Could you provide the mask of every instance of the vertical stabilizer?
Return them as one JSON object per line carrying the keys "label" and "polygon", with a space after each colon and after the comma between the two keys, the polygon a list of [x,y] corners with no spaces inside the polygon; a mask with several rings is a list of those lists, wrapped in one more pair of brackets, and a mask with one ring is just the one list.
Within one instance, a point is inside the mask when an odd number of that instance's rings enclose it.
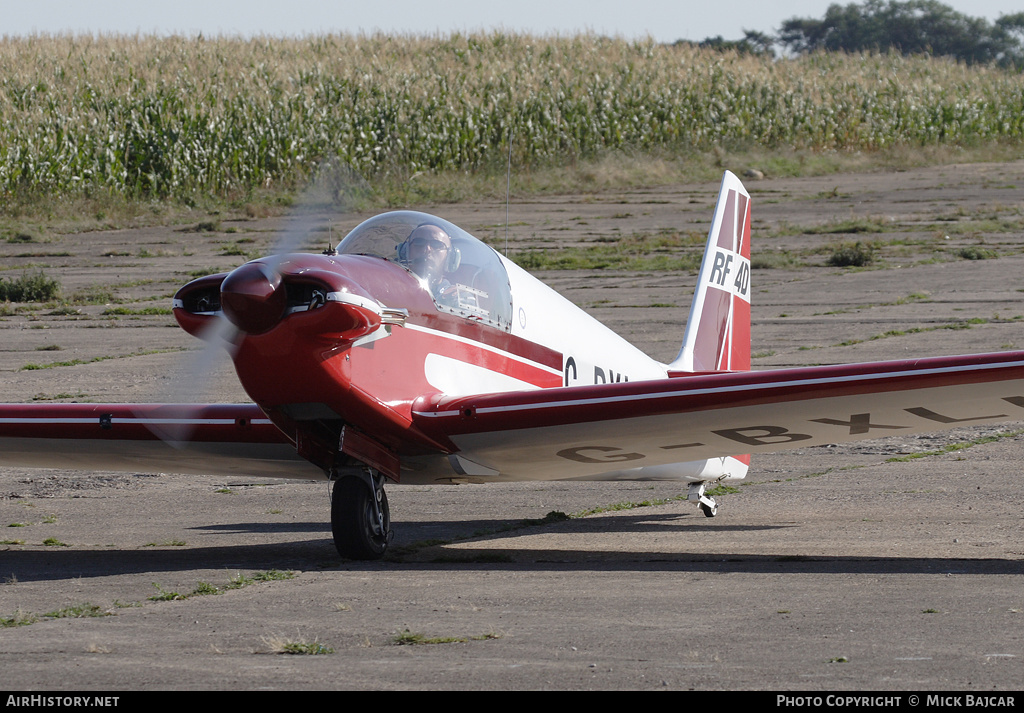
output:
{"label": "vertical stabilizer", "polygon": [[751,211],[749,195],[737,176],[727,171],[724,175],[711,226],[680,353],[669,366],[669,372],[749,371],[751,363],[750,336],[750,255]]}

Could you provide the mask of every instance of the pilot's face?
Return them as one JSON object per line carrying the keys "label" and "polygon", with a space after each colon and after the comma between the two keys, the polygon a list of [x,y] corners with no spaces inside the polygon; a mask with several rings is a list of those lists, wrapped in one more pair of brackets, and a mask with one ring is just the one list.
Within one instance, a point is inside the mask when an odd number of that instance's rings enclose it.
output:
{"label": "pilot's face", "polygon": [[441,275],[450,250],[450,239],[444,231],[435,226],[421,226],[412,233],[408,240],[408,259],[411,269],[422,277],[437,277]]}

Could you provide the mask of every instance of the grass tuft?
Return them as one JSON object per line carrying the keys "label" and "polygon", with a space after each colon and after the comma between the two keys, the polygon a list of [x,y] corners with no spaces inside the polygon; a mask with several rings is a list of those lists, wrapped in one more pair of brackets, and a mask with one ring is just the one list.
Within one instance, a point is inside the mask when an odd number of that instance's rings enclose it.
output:
{"label": "grass tuft", "polygon": [[0,301],[13,302],[48,302],[57,299],[60,294],[61,286],[59,280],[47,277],[41,270],[33,273],[26,273],[15,279],[0,278]]}
{"label": "grass tuft", "polygon": [[998,258],[998,254],[996,251],[978,246],[968,246],[959,249],[956,253],[960,258],[971,260],[981,260]]}
{"label": "grass tuft", "polygon": [[147,598],[151,601],[171,601],[182,600],[186,598],[186,596],[176,592],[163,589],[160,585],[153,583],[153,585],[158,591],[158,593]]}
{"label": "grass tuft", "polygon": [[422,634],[413,632],[407,629],[392,638],[392,643],[396,645],[431,645],[455,643],[465,643],[469,641],[478,641],[491,640],[501,638],[498,634],[491,633],[477,636],[456,636],[428,637]]}
{"label": "grass tuft", "polygon": [[311,642],[301,639],[292,639],[274,636],[269,637],[262,637],[262,641],[270,648],[273,653],[281,654],[300,655],[316,655],[331,654],[336,653],[334,649],[319,642],[315,639]]}
{"label": "grass tuft", "polygon": [[875,252],[872,245],[858,241],[854,243],[844,243],[834,247],[826,262],[829,266],[838,267],[864,267],[873,263],[875,258]]}

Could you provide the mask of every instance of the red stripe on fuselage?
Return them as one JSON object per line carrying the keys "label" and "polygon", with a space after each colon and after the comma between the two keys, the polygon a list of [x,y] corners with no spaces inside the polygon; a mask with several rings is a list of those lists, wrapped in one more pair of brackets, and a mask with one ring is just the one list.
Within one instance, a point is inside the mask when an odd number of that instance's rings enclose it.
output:
{"label": "red stripe on fuselage", "polygon": [[478,343],[485,347],[507,353],[522,360],[529,361],[550,369],[560,374],[563,366],[563,357],[562,353],[526,339],[511,334],[477,321],[451,315],[439,311],[433,314],[425,313],[411,323],[433,330]]}

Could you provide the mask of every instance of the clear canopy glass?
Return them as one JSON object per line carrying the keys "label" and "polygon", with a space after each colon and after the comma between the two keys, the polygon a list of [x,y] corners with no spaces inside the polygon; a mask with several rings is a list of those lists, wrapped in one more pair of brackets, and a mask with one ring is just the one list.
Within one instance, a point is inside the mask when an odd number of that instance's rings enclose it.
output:
{"label": "clear canopy glass", "polygon": [[[366,220],[354,229],[338,244],[338,254],[372,255],[397,263],[417,276],[423,288],[429,292],[439,310],[495,326],[510,331],[512,308],[508,274],[499,256],[494,250],[454,224],[426,213],[411,211],[401,211],[382,214]],[[438,254],[434,263],[416,259],[424,251]]]}

